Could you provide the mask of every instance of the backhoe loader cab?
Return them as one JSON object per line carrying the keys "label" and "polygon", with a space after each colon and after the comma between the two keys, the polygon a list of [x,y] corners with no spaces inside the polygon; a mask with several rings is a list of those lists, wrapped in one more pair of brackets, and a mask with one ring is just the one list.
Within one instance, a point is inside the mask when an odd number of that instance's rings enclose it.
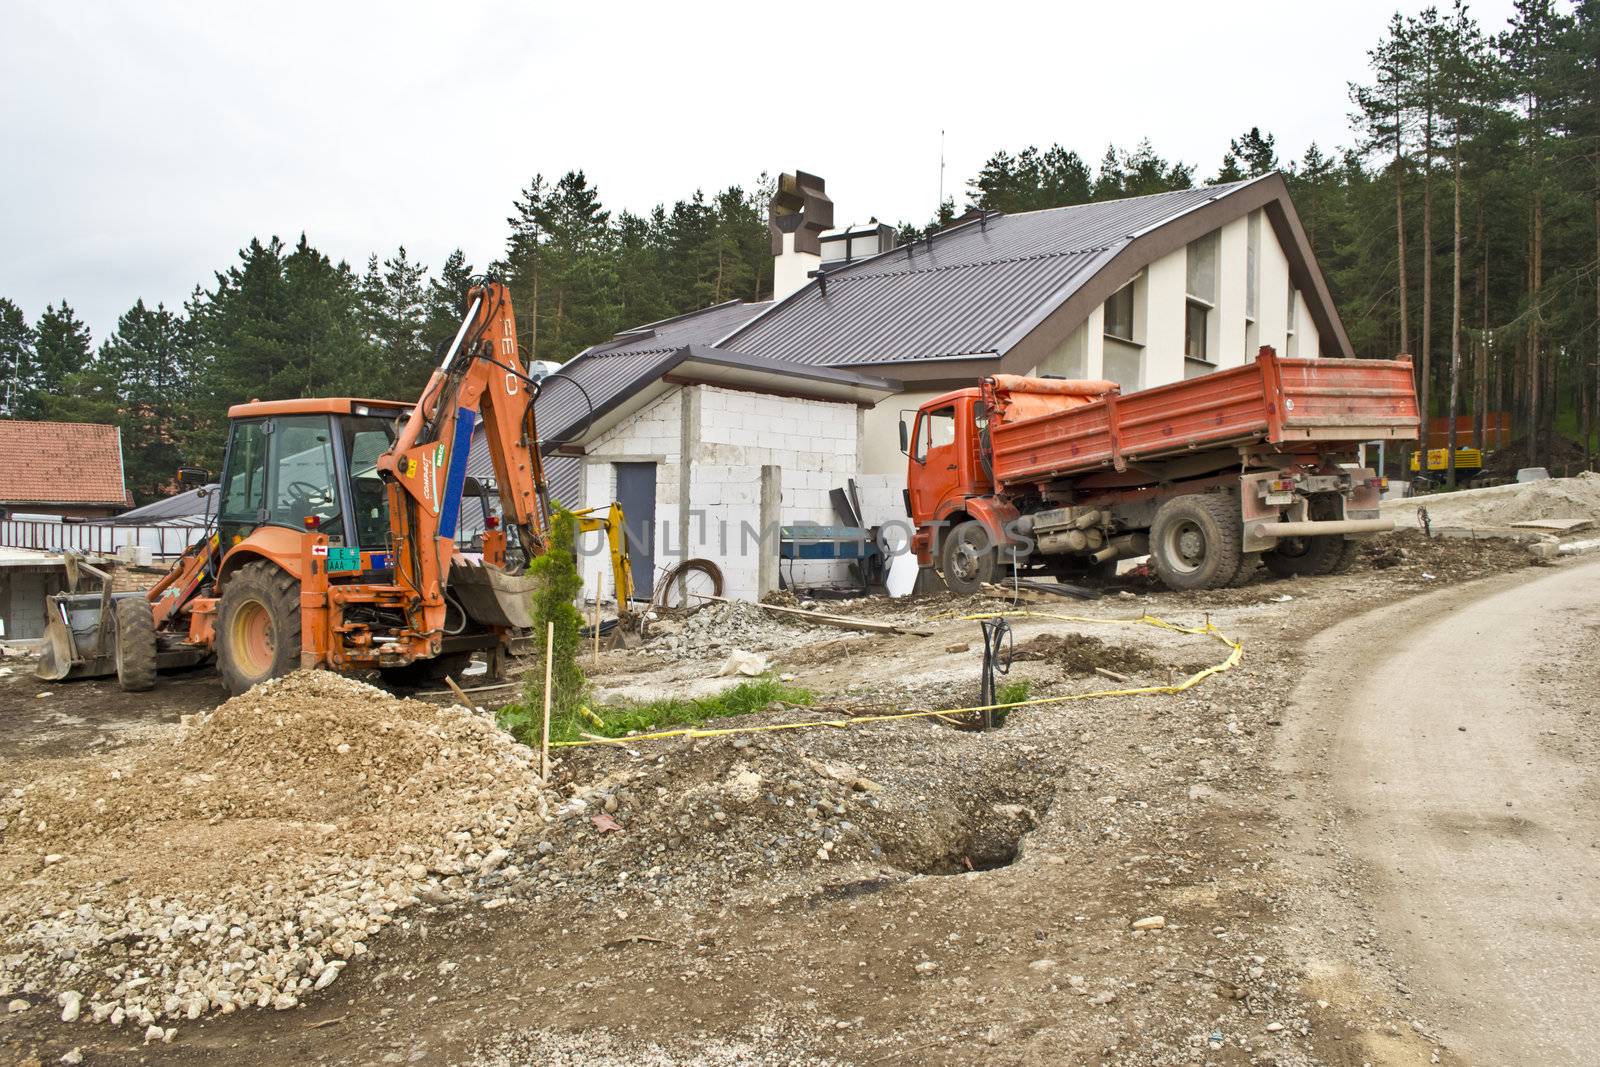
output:
{"label": "backhoe loader cab", "polygon": [[[329,547],[383,554],[389,551],[391,538],[387,492],[376,468],[377,458],[394,445],[398,426],[409,410],[400,403],[352,400],[314,400],[246,404],[233,408],[217,504],[218,530],[225,549],[240,544],[262,526],[275,526],[323,534]],[[329,576],[345,582],[362,572],[347,570]]]}

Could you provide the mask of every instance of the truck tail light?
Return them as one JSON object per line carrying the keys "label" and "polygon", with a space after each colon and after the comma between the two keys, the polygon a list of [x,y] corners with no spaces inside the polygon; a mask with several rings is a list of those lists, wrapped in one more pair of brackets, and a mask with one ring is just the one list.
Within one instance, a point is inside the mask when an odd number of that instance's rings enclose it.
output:
{"label": "truck tail light", "polygon": [[1270,482],[1269,487],[1270,491],[1274,493],[1290,493],[1294,491],[1295,487],[1295,482],[1291,479],[1278,479]]}
{"label": "truck tail light", "polygon": [[319,527],[320,523],[320,517],[315,515],[306,515],[303,521],[306,529],[315,529]]}
{"label": "truck tail light", "polygon": [[1389,479],[1386,477],[1374,477],[1376,478],[1367,479],[1365,483],[1366,487],[1377,489],[1381,491],[1386,490],[1389,486]]}

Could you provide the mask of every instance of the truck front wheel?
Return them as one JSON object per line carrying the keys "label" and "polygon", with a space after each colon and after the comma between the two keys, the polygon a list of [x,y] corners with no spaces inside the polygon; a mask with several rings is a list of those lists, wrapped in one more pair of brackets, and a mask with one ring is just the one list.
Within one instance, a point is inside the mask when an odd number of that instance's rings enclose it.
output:
{"label": "truck front wheel", "polygon": [[1238,499],[1226,494],[1187,494],[1169,499],[1158,509],[1150,534],[1151,552],[1158,576],[1165,585],[1174,590],[1192,590],[1223,587],[1231,584],[1241,568],[1242,544],[1242,521]]}
{"label": "truck front wheel", "polygon": [[300,584],[286,572],[268,561],[245,564],[229,579],[220,599],[216,627],[217,664],[228,694],[238,695],[271,678],[290,673],[300,666],[301,640]]}
{"label": "truck front wheel", "polygon": [[941,569],[947,586],[951,592],[966,595],[978,592],[982,585],[992,581],[997,567],[997,548],[987,528],[978,520],[968,520],[953,527],[944,539],[940,555]]}

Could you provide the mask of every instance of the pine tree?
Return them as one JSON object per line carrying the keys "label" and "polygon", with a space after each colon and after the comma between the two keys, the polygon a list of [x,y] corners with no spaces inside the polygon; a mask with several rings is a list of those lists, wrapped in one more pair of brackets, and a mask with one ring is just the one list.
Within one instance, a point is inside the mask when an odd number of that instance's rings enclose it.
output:
{"label": "pine tree", "polygon": [[1510,26],[1498,42],[1521,109],[1526,173],[1523,183],[1528,195],[1527,300],[1523,345],[1525,353],[1524,404],[1529,466],[1537,465],[1541,452],[1540,437],[1554,424],[1554,398],[1547,395],[1544,347],[1545,216],[1551,131],[1550,109],[1561,93],[1559,43],[1568,30],[1568,22],[1556,9],[1552,0],[1517,0]]}
{"label": "pine tree", "polygon": [[1361,136],[1359,150],[1363,155],[1388,156],[1390,176],[1394,186],[1398,320],[1397,352],[1411,352],[1409,328],[1405,188],[1408,159],[1409,112],[1406,105],[1412,59],[1412,43],[1403,18],[1397,13],[1390,21],[1385,38],[1367,54],[1375,79],[1371,86],[1349,83],[1350,94],[1359,111],[1351,118]]}
{"label": "pine tree", "polygon": [[1225,162],[1230,158],[1237,161],[1234,165],[1243,167],[1242,177],[1259,177],[1279,169],[1274,136],[1270,133],[1263,135],[1258,127],[1252,127],[1243,135],[1230,141],[1230,151],[1225,156]]}
{"label": "pine tree", "polygon": [[367,321],[370,342],[377,355],[379,371],[367,388],[371,390],[382,390],[385,395],[404,398],[416,395],[426,383],[435,361],[423,335],[428,305],[427,268],[411,261],[403,244],[393,256],[380,265],[376,255],[371,256],[361,282],[361,301]]}
{"label": "pine tree", "polygon": [[193,371],[194,336],[188,321],[159,304],[152,310],[140,300],[122,316],[96,356],[97,367],[109,380],[117,402],[116,419],[122,430],[124,463],[128,487],[138,502],[146,502],[169,488],[177,468],[185,463],[182,434]]}
{"label": "pine tree", "polygon": [[[59,305],[48,306],[34,327],[35,339],[35,374],[30,390],[19,399],[18,410],[23,418],[56,418],[50,414],[52,398],[57,398],[66,390],[84,383],[68,383],[68,377],[88,367],[93,354],[92,339],[88,329],[66,301],[62,300]],[[54,410],[63,410],[58,403]]]}
{"label": "pine tree", "polygon": [[0,298],[0,417],[12,417],[18,414],[23,397],[34,389],[36,336],[20,307],[8,298]]}
{"label": "pine tree", "polygon": [[[422,329],[423,346],[429,354],[430,367],[436,364],[443,354],[443,347],[450,343],[459,329],[465,313],[467,294],[474,276],[473,267],[466,262],[463,251],[457,248],[448,255],[437,277],[431,279],[427,282],[425,320]],[[423,382],[418,384],[418,392],[425,382],[425,377]]]}

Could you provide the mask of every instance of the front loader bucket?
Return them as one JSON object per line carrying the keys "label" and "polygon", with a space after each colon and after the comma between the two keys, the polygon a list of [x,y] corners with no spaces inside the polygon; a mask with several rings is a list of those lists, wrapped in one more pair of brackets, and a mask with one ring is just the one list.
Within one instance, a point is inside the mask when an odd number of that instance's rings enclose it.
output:
{"label": "front loader bucket", "polygon": [[538,583],[536,579],[523,575],[510,574],[494,566],[457,557],[452,563],[448,587],[450,592],[459,602],[469,618],[482,624],[527,629],[533,626],[532,595]]}
{"label": "front loader bucket", "polygon": [[46,632],[35,674],[40,680],[59,681],[75,678],[98,677],[115,673],[115,622],[104,609],[107,601],[101,593],[83,594],[64,593],[46,597]]}

